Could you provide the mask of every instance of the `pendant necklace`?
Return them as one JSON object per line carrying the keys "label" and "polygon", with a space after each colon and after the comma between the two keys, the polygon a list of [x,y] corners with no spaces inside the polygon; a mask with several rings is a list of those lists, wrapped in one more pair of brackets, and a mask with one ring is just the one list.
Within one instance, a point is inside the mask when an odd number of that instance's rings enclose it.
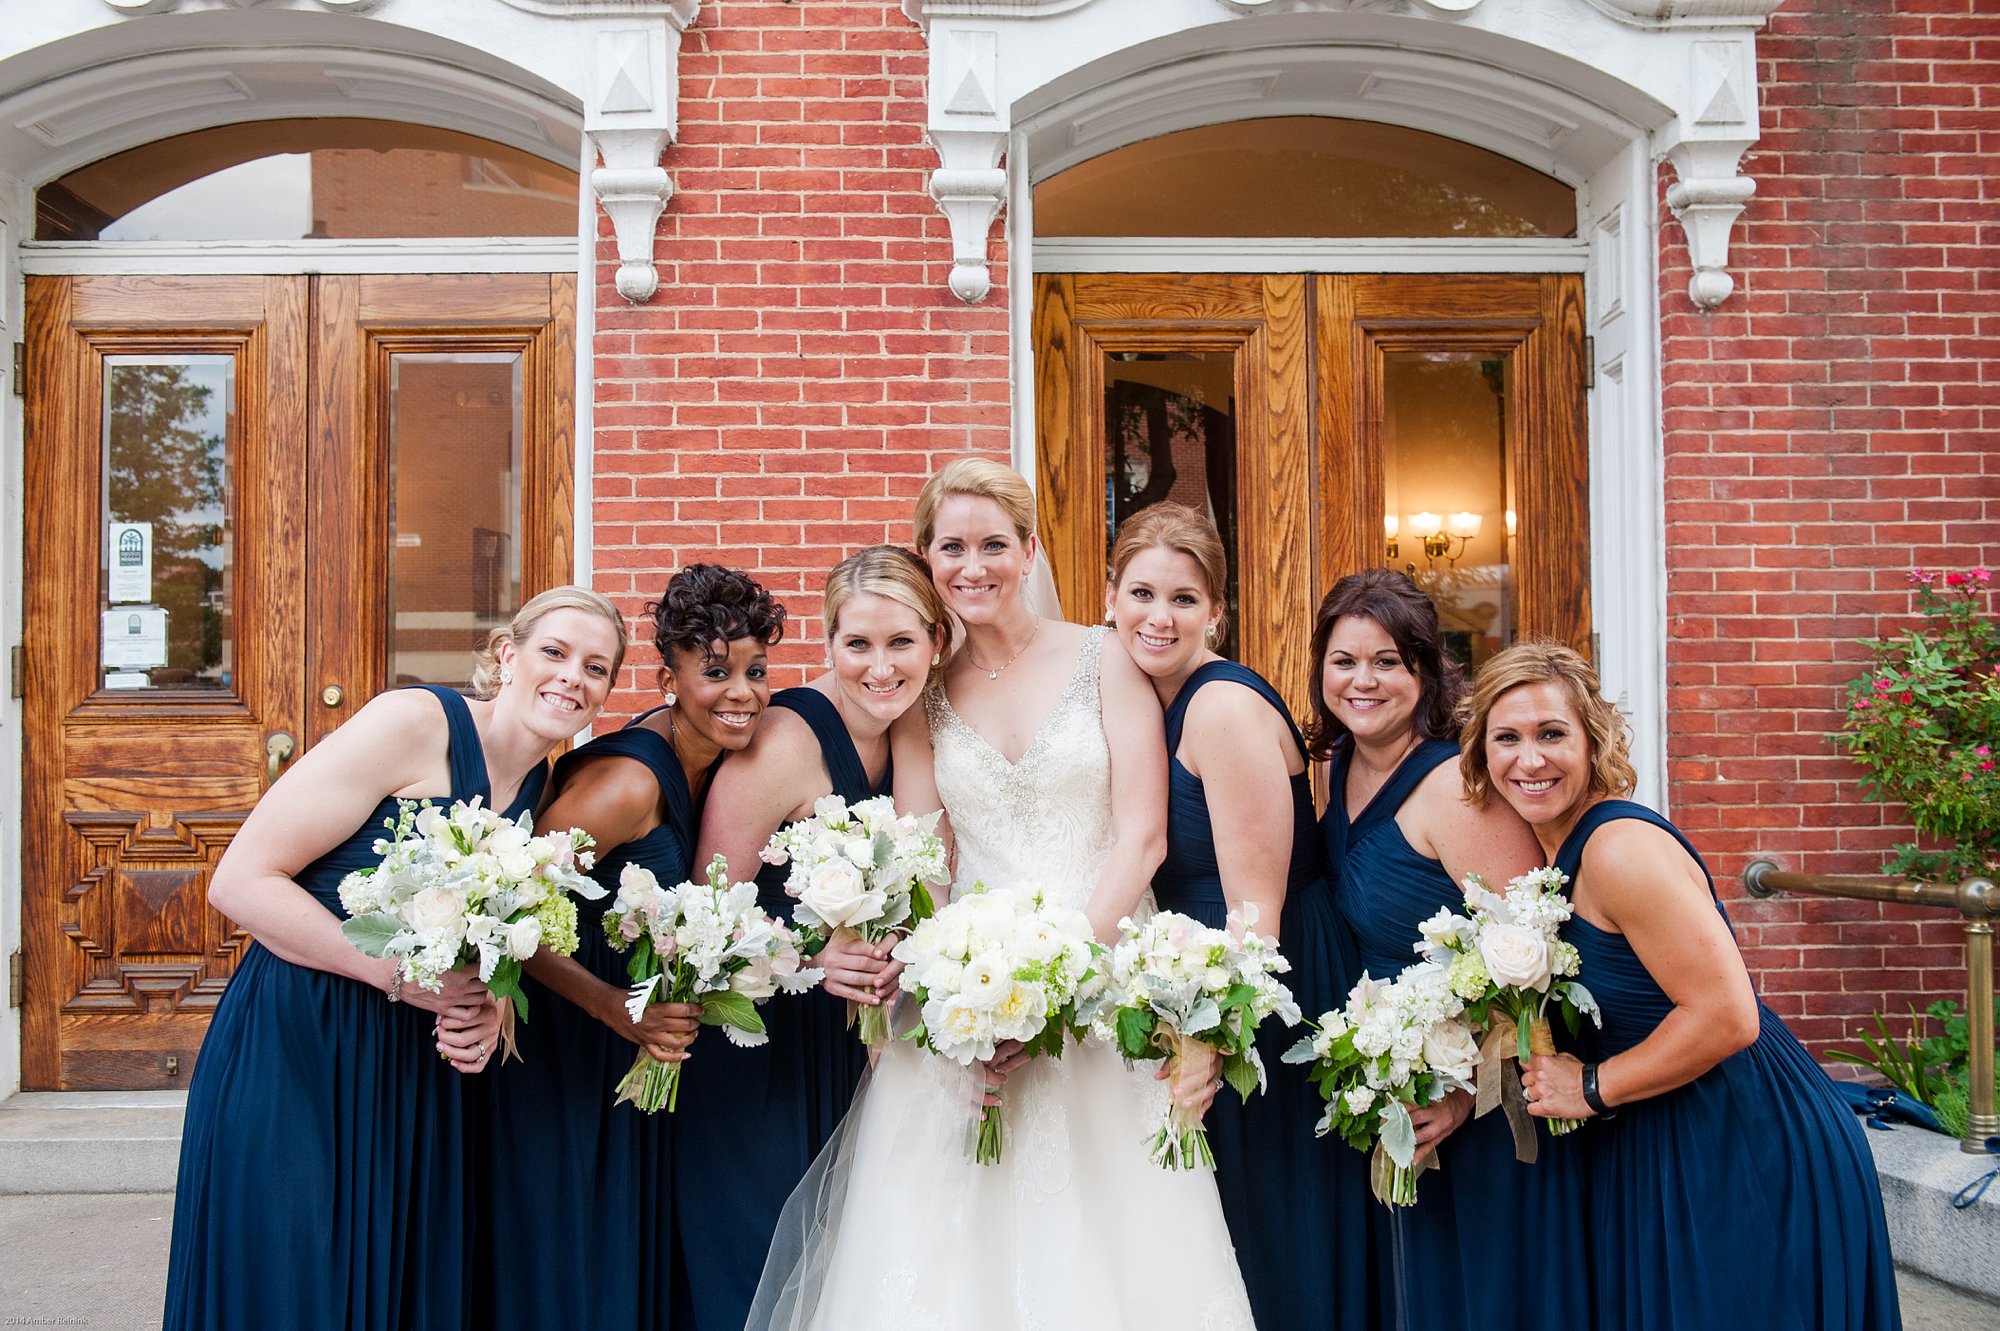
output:
{"label": "pendant necklace", "polygon": [[974,667],[985,671],[990,681],[997,680],[998,676],[1013,664],[1032,644],[1038,634],[1042,618],[1036,615],[1034,626],[1028,638],[1018,650],[1005,662],[998,667],[989,669],[972,656],[968,645],[966,652]]}

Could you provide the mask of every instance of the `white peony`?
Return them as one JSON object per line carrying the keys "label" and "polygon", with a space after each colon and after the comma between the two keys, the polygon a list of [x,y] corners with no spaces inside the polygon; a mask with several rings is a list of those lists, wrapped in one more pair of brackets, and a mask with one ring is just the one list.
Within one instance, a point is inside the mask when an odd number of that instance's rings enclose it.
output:
{"label": "white peony", "polygon": [[1496,984],[1534,990],[1544,990],[1552,977],[1550,945],[1538,930],[1494,922],[1487,925],[1481,932],[1479,943],[1480,954],[1489,975]]}
{"label": "white peony", "polygon": [[980,956],[966,965],[957,989],[963,1001],[985,1012],[992,1012],[1008,994],[1011,983],[1007,968],[1002,959],[991,956]]}

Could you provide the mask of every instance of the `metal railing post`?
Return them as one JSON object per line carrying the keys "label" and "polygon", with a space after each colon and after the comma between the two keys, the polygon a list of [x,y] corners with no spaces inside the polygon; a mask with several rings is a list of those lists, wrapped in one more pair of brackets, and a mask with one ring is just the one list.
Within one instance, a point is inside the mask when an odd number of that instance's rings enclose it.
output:
{"label": "metal railing post", "polygon": [[1994,918],[2000,915],[2000,887],[1987,878],[1971,878],[1956,886],[1916,881],[1804,874],[1784,871],[1774,860],[1759,857],[1746,866],[1741,877],[1748,894],[1761,900],[1786,893],[1954,909],[1964,918],[1967,979],[1968,1063],[1968,1128],[1960,1148],[1968,1153],[1983,1154],[1987,1138],[2000,1134],[2000,1115],[1996,1115],[1994,1076],[1995,1061],[1994,996]]}

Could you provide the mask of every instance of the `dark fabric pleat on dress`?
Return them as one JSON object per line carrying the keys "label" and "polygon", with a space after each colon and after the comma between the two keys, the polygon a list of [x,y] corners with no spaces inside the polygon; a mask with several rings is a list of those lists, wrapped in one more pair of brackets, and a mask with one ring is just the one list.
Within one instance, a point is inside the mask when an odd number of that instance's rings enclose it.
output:
{"label": "dark fabric pleat on dress", "polygon": [[[1206,1120],[1223,1210],[1258,1326],[1362,1330],[1377,1325],[1370,1303],[1366,1158],[1335,1141],[1314,1139],[1313,1128],[1324,1107],[1303,1066],[1285,1064],[1281,1056],[1304,1032],[1270,1019],[1260,1028],[1257,1045],[1269,1077],[1267,1090],[1245,1102],[1227,1086],[1218,1093]],[[1285,906],[1279,924],[1280,949],[1293,968],[1283,978],[1309,1019],[1341,1004],[1359,971],[1353,944],[1333,907],[1320,838],[1316,835],[1309,775],[1291,777],[1294,828]],[[1224,927],[1228,913],[1203,781],[1171,759],[1166,858],[1152,881],[1156,904],[1214,927]],[[1233,662],[1218,661],[1197,668],[1166,712],[1167,752],[1177,752],[1188,706],[1199,688],[1221,680],[1250,688],[1284,716],[1302,753],[1305,748],[1280,694],[1256,672]]]}
{"label": "dark fabric pleat on dress", "polygon": [[[383,1331],[456,1331],[467,1326],[471,1252],[463,1103],[469,1082],[437,1057],[431,1012],[392,1003],[371,985],[285,961],[253,941],[218,1004],[189,1085],[169,1261],[164,1326],[179,1331],[201,1328],[368,1328]],[[348,838],[297,874],[297,883],[338,917],[340,879],[378,860],[373,848],[398,810],[389,798]],[[447,688],[423,686],[440,700],[448,718],[451,788],[440,804],[490,795],[477,729],[463,698]],[[544,785],[546,767],[526,779],[508,815],[533,806]]]}
{"label": "dark fabric pleat on dress", "polygon": [[[1541,1331],[1552,1326],[1588,1326],[1589,1287],[1580,1254],[1585,1237],[1583,1162],[1574,1137],[1540,1136],[1538,1162],[1518,1163],[1504,1114],[1496,1111],[1461,1125],[1438,1149],[1439,1168],[1419,1175],[1416,1205],[1395,1209],[1372,1202],[1376,1270],[1385,1302],[1385,1325],[1420,1331],[1432,1328],[1477,1327],[1484,1331]],[[1345,744],[1335,752],[1330,775],[1331,798],[1321,824],[1330,859],[1337,867],[1336,904],[1359,941],[1362,967],[1375,978],[1391,978],[1416,960],[1420,923],[1445,906],[1464,911],[1463,893],[1438,861],[1416,853],[1395,821],[1395,814],[1428,775],[1460,752],[1452,742],[1428,739],[1411,752],[1358,816],[1347,818],[1344,794],[1352,752]]]}
{"label": "dark fabric pleat on dress", "polygon": [[[489,1067],[474,1107],[483,1125],[483,1159],[475,1166],[487,1185],[478,1225],[476,1320],[480,1326],[662,1328],[675,1324],[670,1307],[675,1238],[670,1205],[672,1179],[671,1116],[614,1103],[615,1088],[640,1052],[637,1046],[550,989],[524,977],[530,1019],[515,1026],[521,1059]],[[572,958],[609,985],[628,988],[627,955],[612,951],[601,925],[626,864],[638,864],[670,887],[690,877],[696,813],[684,770],[666,738],[640,724],[643,717],[562,757],[553,778],[557,793],[583,763],[621,756],[643,764],[657,781],[666,818],[643,838],[606,850],[591,872],[608,894],[596,902],[578,901],[580,945]]]}
{"label": "dark fabric pleat on dress", "polygon": [[[759,1008],[771,1038],[760,1048],[738,1049],[717,1031],[704,1032],[685,1068],[674,1129],[677,1161],[674,1190],[686,1271],[677,1296],[681,1331],[741,1331],[783,1206],[843,1117],[867,1067],[866,1051],[847,1022],[846,1003],[817,987],[803,995],[778,995]],[[891,774],[872,784],[833,702],[817,690],[800,687],[774,694],[769,706],[792,710],[808,723],[816,737],[835,794],[850,803],[890,792]],[[795,902],[783,891],[788,868],[766,865],[759,871],[760,903],[772,915],[789,921]]]}
{"label": "dark fabric pleat on dress", "polygon": [[[1773,1012],[1759,1002],[1760,1034],[1755,1042],[1676,1091],[1623,1106],[1575,1135],[1588,1156],[1592,1264],[1595,1269],[1595,1325],[1641,1331],[1702,1331],[1727,1324],[1781,1331],[1892,1331],[1902,1324],[1877,1172],[1857,1118],[1839,1099],[1830,1080]],[[1582,954],[1581,977],[1603,1010],[1603,1028],[1586,1040],[1591,1056],[1605,1060],[1644,1041],[1674,1007],[1623,937],[1573,917],[1564,934]],[[1575,880],[1589,836],[1611,821],[1633,817],[1669,831],[1700,864],[1695,847],[1661,815],[1637,803],[1613,799],[1590,807],[1560,848],[1553,864]]]}

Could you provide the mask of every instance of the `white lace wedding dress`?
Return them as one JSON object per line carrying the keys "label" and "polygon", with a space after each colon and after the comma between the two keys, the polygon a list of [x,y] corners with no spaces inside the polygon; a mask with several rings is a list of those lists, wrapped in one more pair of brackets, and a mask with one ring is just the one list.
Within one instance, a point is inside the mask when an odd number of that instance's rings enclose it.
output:
{"label": "white lace wedding dress", "polygon": [[[1038,1058],[1013,1074],[1005,1087],[1003,1159],[986,1167],[970,1163],[970,1135],[977,1112],[973,1077],[956,1065],[899,1040],[890,1043],[836,1136],[787,1207],[748,1327],[801,1331],[1251,1331],[1252,1319],[1212,1177],[1205,1171],[1168,1171],[1149,1162],[1144,1142],[1167,1100],[1154,1063],[1131,1069],[1107,1044],[1072,1045],[1060,1059]],[[940,690],[927,696],[938,786],[957,841],[957,886],[983,881],[992,890],[1038,882],[1080,908],[1088,899],[1111,843],[1109,761],[1097,686],[1102,629],[1088,635],[1070,684],[1018,763],[1010,763],[958,716]]]}

